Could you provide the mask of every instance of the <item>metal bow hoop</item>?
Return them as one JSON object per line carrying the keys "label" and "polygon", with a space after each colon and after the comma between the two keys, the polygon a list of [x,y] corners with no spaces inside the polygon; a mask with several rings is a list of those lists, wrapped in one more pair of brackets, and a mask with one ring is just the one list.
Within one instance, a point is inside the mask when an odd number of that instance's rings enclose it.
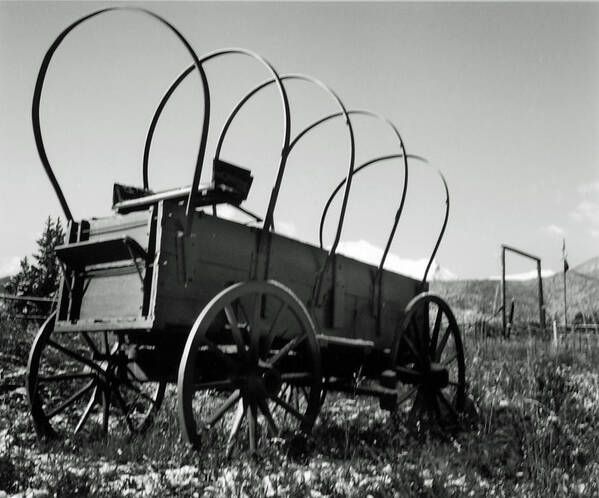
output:
{"label": "metal bow hoop", "polygon": [[[281,80],[298,80],[312,83],[325,90],[335,101],[341,110],[337,115],[344,117],[350,143],[350,157],[347,177],[349,181],[346,186],[340,218],[337,229],[336,238],[329,255],[333,255],[341,235],[344,216],[349,196],[351,185],[351,178],[353,174],[355,161],[355,139],[352,124],[345,106],[336,93],[329,87],[319,80],[307,75],[299,74],[291,74],[281,76]],[[223,142],[227,132],[235,117],[245,104],[255,95],[260,91],[273,83],[273,80],[268,80],[257,86],[242,98],[231,112],[222,129],[216,147],[215,156],[219,157]],[[264,226],[269,229],[268,219],[272,223],[282,176],[282,171],[280,171],[270,200]],[[287,155],[289,155],[299,140],[300,136],[298,136],[287,146]]]}
{"label": "metal bow hoop", "polygon": [[[236,54],[246,55],[255,59],[263,64],[272,75],[272,81],[276,82],[280,95],[283,106],[284,134],[283,146],[281,152],[277,178],[271,197],[271,201],[277,197],[280,185],[287,161],[291,129],[291,120],[289,103],[287,93],[278,73],[268,61],[258,54],[249,50],[241,48],[230,48],[217,50],[202,57],[201,61],[206,62],[214,58],[225,55]],[[194,179],[195,190],[199,184],[201,168],[199,172],[196,168]],[[263,226],[268,229],[272,223],[272,216],[269,220],[268,212]],[[219,157],[217,152],[214,157]],[[216,150],[220,153],[220,147]],[[197,184],[195,182],[197,176]]]}
{"label": "metal bow hoop", "polygon": [[[344,115],[349,131],[351,152],[350,153],[350,174],[355,160],[355,141],[352,127],[344,105],[338,96],[326,85],[320,81],[307,75],[297,74],[290,74],[268,80],[258,85],[249,92],[238,102],[229,115],[219,135],[215,150],[215,157],[219,158],[226,135],[234,119],[246,103],[255,95],[263,89],[276,82],[279,87],[287,115],[285,121],[285,137],[282,152],[282,162],[279,166],[277,177],[271,196],[264,225],[267,230],[273,226],[275,208],[287,158],[299,137],[290,144],[289,140],[290,132],[290,120],[287,116],[289,111],[287,96],[281,81],[294,79],[311,82],[322,88],[332,96],[341,109],[339,116]],[[195,66],[189,66],[173,82],[162,98],[153,116],[146,138],[142,172],[144,188],[148,188],[149,184],[148,175],[148,162],[153,136],[160,117],[171,96],[178,87],[193,70]],[[217,55],[224,55],[232,52],[229,50],[222,50],[202,58],[202,63]],[[338,238],[340,238],[342,220],[338,226]],[[344,200],[346,205],[349,192],[348,187]]]}
{"label": "metal bow hoop", "polygon": [[[340,98],[330,87],[319,80],[303,74],[290,74],[281,76],[281,79],[306,81],[314,84],[326,91],[335,101],[341,110],[337,115],[344,116],[350,143],[350,156],[348,172],[346,179],[346,184],[335,240],[324,263],[317,276],[313,289],[311,303],[316,304],[319,300],[322,283],[327,270],[334,255],[341,236],[345,214],[349,197],[355,162],[355,139],[352,124],[345,106]],[[222,129],[217,143],[215,156],[219,157],[226,133],[235,117],[242,108],[254,95],[274,82],[272,79],[258,85],[241,99],[231,112]],[[268,232],[273,225],[275,208],[282,179],[284,168],[279,168],[276,181],[269,202],[263,230]],[[299,134],[283,151],[286,156],[290,154],[303,134]]]}
{"label": "metal bow hoop", "polygon": [[195,69],[195,65],[191,65],[177,77],[163,96],[153,115],[150,125],[147,131],[142,162],[142,170],[143,188],[147,190],[149,189],[149,183],[148,170],[149,156],[153,138],[158,122],[167,103],[174,92],[187,76]]}
{"label": "metal bow hoop", "polygon": [[[352,114],[370,116],[381,120],[388,124],[392,129],[399,141],[402,154],[393,155],[376,158],[361,165],[354,172],[354,174],[374,163],[386,160],[400,158],[404,160],[404,184],[399,207],[396,213],[395,220],[377,271],[375,282],[381,278],[382,270],[395,235],[399,220],[402,214],[407,192],[408,178],[408,159],[414,159],[429,164],[427,160],[419,156],[407,154],[400,134],[396,126],[388,119],[376,113],[365,110],[349,110],[348,114]],[[438,168],[434,168],[437,173],[440,177],[444,187],[446,195],[446,207],[444,221],[425,271],[421,284],[422,285],[426,282],[429,270],[435,257],[445,232],[448,220],[450,203],[448,186],[444,176]],[[323,248],[323,231],[326,215],[332,201],[345,181],[344,178],[333,192],[327,202],[322,214],[319,229],[319,239],[320,247]],[[313,123],[307,127],[295,138],[294,143],[314,128],[327,121],[342,116],[338,113],[324,117],[320,120]]]}
{"label": "metal bow hoop", "polygon": [[[274,68],[268,61],[258,54],[242,48],[229,48],[225,49],[220,49],[203,56],[200,60],[201,64],[218,57],[227,55],[240,54],[247,55],[261,62],[271,73],[274,78],[268,81],[277,83],[283,106],[284,114],[284,128],[285,130],[283,151],[288,147],[290,139],[290,131],[291,123],[289,105],[287,94],[285,89],[281,82],[282,79]],[[195,65],[191,65],[179,74],[165,93],[155,111],[146,136],[142,169],[143,185],[145,189],[149,188],[148,167],[149,155],[155,130],[162,113],[172,95],[179,86],[195,68]],[[222,143],[222,132],[216,150],[216,157],[218,157]]]}
{"label": "metal bow hoop", "polygon": [[[341,111],[334,116],[344,116],[350,142],[350,154],[349,169],[345,184],[346,186],[335,241],[315,286],[315,295],[318,295],[323,276],[340,240],[344,217],[349,197],[355,161],[355,139],[352,125],[345,106],[336,93],[329,87],[318,79],[302,74],[289,74],[278,77],[275,72],[276,77],[263,82],[255,87],[238,102],[228,116],[219,135],[215,151],[215,158],[219,158],[226,135],[233,121],[245,104],[260,91],[276,82],[283,97],[286,113],[289,109],[284,86],[280,84],[282,80],[298,80],[310,82],[325,90],[335,100]],[[292,150],[306,130],[295,138],[293,142],[289,143],[290,119],[285,120],[285,139],[280,163],[275,184],[272,191],[263,228],[264,231],[269,231],[274,225],[274,213],[287,159]],[[178,76],[164,95],[157,108],[151,122],[146,139],[143,167],[144,187],[148,187],[148,163],[149,153],[154,132],[161,114],[168,101],[176,89],[195,67],[191,65]],[[212,56],[208,55],[200,60],[204,62]],[[224,49],[220,54],[229,53]]]}
{"label": "metal bow hoop", "polygon": [[[406,159],[413,159],[427,164],[435,170],[441,179],[443,184],[446,196],[446,209],[442,226],[426,268],[421,284],[422,285],[426,282],[429,270],[435,257],[445,232],[448,221],[450,204],[448,186],[445,178],[441,171],[437,168],[432,166],[425,158],[416,155],[408,154]],[[328,200],[323,211],[321,218],[319,231],[320,245],[322,247],[323,232],[324,224],[329,209],[332,202],[343,185],[346,179],[343,179],[334,190]],[[354,175],[373,164],[388,160],[402,158],[404,157],[399,154],[378,157],[364,163],[354,170]],[[377,278],[382,275],[382,271],[385,260],[394,237],[394,231],[393,229],[388,239],[386,248],[377,271]],[[401,213],[401,205],[397,212],[396,217],[395,229]]]}
{"label": "metal bow hoop", "polygon": [[450,201],[448,185],[444,176],[439,168],[433,167],[441,179],[443,184],[446,196],[446,207],[444,221],[435,245],[428,263],[421,284],[422,286],[426,283],[429,270],[435,257],[440,244],[445,232],[446,227],[448,222],[450,206]]}
{"label": "metal bow hoop", "polygon": [[[347,114],[369,116],[381,120],[391,128],[400,143],[401,154],[397,156],[403,158],[404,166],[404,181],[400,203],[390,235],[380,263],[377,278],[380,274],[396,231],[397,226],[403,210],[407,193],[408,179],[408,156],[406,152],[403,140],[396,126],[388,119],[376,113],[366,110],[350,110]],[[292,146],[310,131],[324,123],[330,120],[341,116],[341,114],[338,113],[327,116],[313,123],[300,132],[294,140]],[[319,230],[319,237],[320,247],[323,248],[322,235],[325,213],[321,218]],[[335,240],[334,248],[336,249],[339,240]],[[353,171],[349,176],[350,180],[354,173]],[[341,214],[344,218],[345,211],[344,209]],[[333,196],[337,193],[336,189]],[[325,207],[325,210],[329,208]]]}
{"label": "metal bow hoop", "polygon": [[[408,154],[406,158],[417,160],[431,166],[438,174],[443,184],[446,196],[445,202],[446,206],[443,223],[427,265],[424,275],[421,281],[421,287],[426,283],[428,274],[444,235],[448,223],[450,204],[450,200],[448,186],[445,178],[440,169],[433,166],[424,158],[420,156]],[[380,278],[385,260],[393,240],[398,221],[402,211],[398,209],[393,229],[388,239],[387,245],[377,271],[377,278]],[[331,195],[326,204],[322,214],[320,228],[321,246],[322,244],[322,231],[327,212],[334,198],[345,181],[344,178],[338,185]],[[376,163],[387,160],[403,158],[399,153],[394,155],[382,156],[371,160],[359,166],[354,172],[354,174]]]}
{"label": "metal bow hoop", "polygon": [[[319,228],[319,242],[321,249],[323,246],[323,236],[324,226],[329,209],[336,196],[347,180],[344,178],[336,187],[331,194],[326,203],[322,213]],[[394,237],[396,228],[403,209],[403,203],[401,203],[397,211],[392,231],[389,236],[383,257],[379,265],[378,274],[380,274],[385,261],[390,246]],[[370,160],[362,164],[354,170],[354,176],[361,171],[374,164],[393,159],[403,159],[404,155],[399,154],[381,156]],[[407,159],[411,159],[423,162],[428,163],[426,159],[420,156],[411,154],[407,154]]]}
{"label": "metal bow hoop", "polygon": [[75,21],[62,31],[49,48],[44,57],[37,78],[33,97],[32,110],[32,117],[33,129],[36,145],[40,159],[57,196],[67,220],[72,221],[73,217],[62,191],[55,176],[46,153],[41,131],[39,111],[42,92],[46,74],[52,58],[57,49],[70,32],[85,21],[104,13],[112,11],[123,10],[142,13],[159,21],[173,32],[182,43],[193,59],[193,67],[197,68],[200,75],[204,100],[204,112],[202,133],[196,161],[194,180],[188,199],[186,212],[190,221],[189,213],[193,210],[193,205],[199,180],[198,169],[201,173],[208,136],[210,113],[210,98],[207,78],[197,55],[185,37],[171,24],[160,16],[146,9],[135,7],[109,7],[89,14]]}

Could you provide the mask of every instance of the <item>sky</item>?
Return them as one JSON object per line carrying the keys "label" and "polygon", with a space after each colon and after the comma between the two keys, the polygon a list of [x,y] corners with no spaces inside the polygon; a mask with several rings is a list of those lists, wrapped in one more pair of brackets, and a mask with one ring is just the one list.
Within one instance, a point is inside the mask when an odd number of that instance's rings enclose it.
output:
{"label": "sky", "polygon": [[[500,245],[514,246],[542,258],[544,271],[559,271],[564,237],[571,268],[599,253],[599,3],[574,3],[218,2],[147,2],[140,5],[164,17],[183,33],[200,56],[218,48],[244,47],[263,55],[279,73],[308,73],[334,89],[348,109],[368,109],[387,117],[398,127],[408,153],[425,157],[431,165],[410,161],[408,198],[389,257],[391,268],[410,274],[420,273],[432,250],[443,219],[445,204],[443,188],[434,168],[442,170],[450,189],[451,208],[448,229],[435,260],[445,274],[465,278],[485,278],[500,274]],[[110,215],[112,182],[141,186],[141,162],[147,128],[160,98],[178,74],[192,62],[189,55],[173,34],[148,16],[130,12],[110,12],[83,24],[67,37],[52,60],[45,83],[40,113],[43,135],[50,161],[76,219]],[[14,271],[20,258],[33,252],[47,216],[64,216],[37,154],[31,124],[31,105],[35,81],[44,53],[63,28],[85,14],[114,3],[78,2],[0,2],[0,275]],[[291,153],[275,214],[276,230],[309,243],[317,243],[320,214],[331,191],[346,175],[349,163],[348,131],[342,120],[331,121],[306,136]],[[264,215],[284,139],[282,109],[276,90],[270,87],[244,107],[225,140],[221,158],[252,170],[255,180],[245,207]],[[342,235],[342,250],[366,260],[376,258],[386,243],[404,181],[401,160],[376,164],[355,178]],[[157,190],[190,184],[201,131],[203,111],[200,79],[192,73],[174,94],[157,128],[150,158],[150,187]],[[271,75],[252,58],[235,55],[211,61],[205,65],[212,96],[210,134],[202,182],[209,182],[215,142],[226,116],[243,95]],[[338,111],[335,101],[318,86],[292,80],[287,86],[291,102],[292,136],[320,117]],[[397,139],[382,121],[355,116],[356,166],[375,157],[400,152]],[[534,263],[516,255],[507,255],[508,273],[520,274],[535,269]],[[326,222],[325,245],[332,242],[340,204],[336,202]]]}

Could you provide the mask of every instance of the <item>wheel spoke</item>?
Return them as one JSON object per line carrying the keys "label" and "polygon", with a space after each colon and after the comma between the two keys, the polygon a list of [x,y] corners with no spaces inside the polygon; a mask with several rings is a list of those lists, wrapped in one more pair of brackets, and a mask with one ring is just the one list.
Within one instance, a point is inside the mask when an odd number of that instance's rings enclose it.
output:
{"label": "wheel spoke", "polygon": [[246,310],[240,298],[237,302],[237,305],[239,309],[245,320],[245,323],[246,327],[249,326],[250,322],[249,315]]}
{"label": "wheel spoke", "polygon": [[125,365],[125,367],[129,376],[130,376],[130,379],[127,380],[130,382],[138,382],[140,383],[144,381],[138,377],[129,366],[130,365]]}
{"label": "wheel spoke", "polygon": [[62,403],[58,406],[51,410],[47,414],[47,418],[50,419],[83,397],[96,383],[95,379],[84,386]]}
{"label": "wheel spoke", "polygon": [[[420,349],[422,356],[426,356],[428,351],[429,340],[429,334],[428,313],[424,313],[421,321],[416,320],[416,315],[413,315],[412,321],[416,332],[416,341]],[[420,326],[418,325],[420,322]]]}
{"label": "wheel spoke", "polygon": [[275,403],[282,407],[287,412],[291,414],[299,420],[300,422],[305,423],[306,421],[304,416],[297,410],[287,402],[275,395],[272,399]]}
{"label": "wheel spoke", "polygon": [[103,406],[102,431],[105,436],[108,432],[108,427],[110,411],[111,395],[109,387],[105,387],[103,394],[104,401]]}
{"label": "wheel spoke", "polygon": [[153,398],[149,395],[141,390],[141,389],[128,379],[122,379],[122,385],[123,385],[134,391],[138,394],[138,396],[142,397],[151,403],[155,403],[155,399]]}
{"label": "wheel spoke", "polygon": [[456,353],[450,357],[444,360],[442,363],[443,366],[447,366],[448,365],[458,358],[458,354]]}
{"label": "wheel spoke", "polygon": [[[281,388],[279,392],[279,397],[288,402],[290,398],[290,394],[292,385],[288,383],[284,383]],[[280,406],[275,404],[273,412],[277,413],[282,410],[283,414],[283,420],[286,421],[287,416],[287,412]]]}
{"label": "wheel spoke", "polygon": [[443,421],[439,404],[436,396],[433,394],[430,399],[430,403],[432,406],[432,411],[439,425],[442,427],[444,426],[444,422]]}
{"label": "wheel spoke", "polygon": [[230,372],[233,371],[233,372],[237,370],[236,366],[232,359],[224,353],[211,341],[205,336],[203,336],[202,341],[205,346],[208,347],[210,351],[214,352],[219,358],[221,358],[226,365],[226,369]]}
{"label": "wheel spoke", "polygon": [[95,354],[99,355],[100,353],[95,342],[90,338],[87,332],[81,332],[81,335],[88,346],[93,352]]}
{"label": "wheel spoke", "polygon": [[249,439],[250,453],[256,453],[256,433],[257,417],[256,408],[254,404],[250,403],[248,414],[248,425]]}
{"label": "wheel spoke", "polygon": [[259,398],[258,403],[260,409],[267,423],[268,428],[271,435],[275,437],[278,436],[279,432],[267,403],[264,398]]}
{"label": "wheel spoke", "polygon": [[260,322],[262,309],[262,301],[264,294],[260,293],[256,293],[254,302],[252,319],[250,325],[252,328],[252,335],[255,331],[254,332],[254,328],[258,328]]}
{"label": "wheel spoke", "polygon": [[[130,406],[130,411],[132,411],[136,406],[141,397],[141,393],[136,393],[135,398],[131,401]],[[153,402],[152,403],[153,405]]]}
{"label": "wheel spoke", "polygon": [[298,413],[300,409],[299,392],[297,387],[293,386],[292,389],[292,396],[293,404]]}
{"label": "wheel spoke", "polygon": [[257,364],[259,359],[259,350],[261,330],[261,316],[262,314],[263,294],[258,292],[255,297],[252,320],[250,324],[251,329],[250,352],[250,361],[252,365]]}
{"label": "wheel spoke", "polygon": [[290,352],[294,348],[302,342],[308,338],[308,334],[309,333],[305,332],[299,336],[297,336],[290,341],[284,346],[272,357],[267,361],[267,364],[272,367],[282,358]]}
{"label": "wheel spoke", "polygon": [[420,353],[421,339],[421,332],[416,319],[416,315],[413,315],[410,320],[408,327],[408,329],[412,334],[413,339],[414,339],[413,343],[412,343],[416,350],[417,354],[422,354]]}
{"label": "wheel spoke", "polygon": [[422,390],[419,389],[409,414],[408,421],[408,426],[414,426],[418,417],[419,417],[422,410]]}
{"label": "wheel spoke", "polygon": [[412,397],[414,393],[418,390],[418,387],[413,387],[407,392],[400,396],[397,401],[397,405],[401,405],[402,404]]}
{"label": "wheel spoke", "polygon": [[105,371],[92,360],[77,353],[68,349],[60,344],[48,338],[47,344],[57,350],[77,361],[86,365],[95,370],[99,373],[103,375],[105,374]]}
{"label": "wheel spoke", "polygon": [[206,422],[206,425],[211,426],[221,419],[224,415],[240,398],[240,390],[235,390],[227,399],[212,415]]}
{"label": "wheel spoke", "polygon": [[81,372],[71,372],[67,373],[63,373],[51,375],[42,376],[38,376],[38,381],[47,382],[59,382],[65,380],[71,380],[87,378],[93,377],[96,375],[87,371],[87,373]]}
{"label": "wheel spoke", "polygon": [[[106,355],[106,356],[110,357],[115,351],[111,351],[109,346],[108,333],[109,332],[104,331],[103,333],[104,351]],[[113,345],[118,349],[118,344]]]}
{"label": "wheel spoke", "polygon": [[246,409],[244,405],[243,400],[240,399],[238,402],[237,408],[234,419],[228,439],[227,444],[226,454],[226,458],[229,458],[233,447],[233,442],[238,432],[246,412]]}
{"label": "wheel spoke", "polygon": [[443,314],[441,309],[442,308],[438,307],[434,325],[433,330],[431,341],[430,340],[429,354],[432,355],[436,352],[437,344],[442,321]]}
{"label": "wheel spoke", "polygon": [[132,406],[128,406],[124,399],[122,397],[118,389],[114,389],[114,394],[120,409],[124,416],[125,417],[125,421],[131,433],[136,433],[135,428],[132,421],[131,421],[129,416],[131,412]]}
{"label": "wheel spoke", "polygon": [[420,364],[422,363],[421,355],[411,340],[408,336],[407,331],[403,334],[403,338],[414,355],[417,362]]}
{"label": "wheel spoke", "polygon": [[237,346],[239,359],[243,361],[247,358],[246,351],[246,346],[241,332],[238,326],[238,321],[236,316],[231,306],[229,305],[224,307],[225,314],[228,322],[231,328],[232,335],[235,342]]}
{"label": "wheel spoke", "polygon": [[79,432],[86,422],[96,401],[98,389],[96,385],[86,407],[75,428],[73,433],[77,434]]}
{"label": "wheel spoke", "polygon": [[268,353],[271,347],[274,340],[276,327],[278,323],[279,319],[283,313],[287,308],[287,303],[284,301],[282,301],[280,306],[276,313],[268,331],[266,343],[265,348],[266,353]]}
{"label": "wheel spoke", "polygon": [[451,326],[449,325],[446,330],[437,348],[435,356],[435,361],[439,361],[443,351],[448,341],[449,337],[451,333]]}
{"label": "wheel spoke", "polygon": [[284,396],[286,400],[288,400],[292,387],[292,385],[288,383],[287,383],[283,389],[282,389],[280,394]]}
{"label": "wheel spoke", "polygon": [[459,424],[459,416],[457,412],[453,406],[445,397],[442,392],[438,391],[437,395],[443,405],[447,408],[453,419],[455,423]]}
{"label": "wheel spoke", "polygon": [[327,389],[325,388],[323,388],[321,392],[319,403],[321,407],[323,405],[326,398],[327,393]]}

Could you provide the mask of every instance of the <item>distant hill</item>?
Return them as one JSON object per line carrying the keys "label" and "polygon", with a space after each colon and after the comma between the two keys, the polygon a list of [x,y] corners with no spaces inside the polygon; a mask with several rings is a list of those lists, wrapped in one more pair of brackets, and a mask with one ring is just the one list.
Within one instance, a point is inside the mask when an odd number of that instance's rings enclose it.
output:
{"label": "distant hill", "polygon": [[597,256],[588,260],[582,264],[578,265],[572,269],[573,272],[580,273],[587,276],[599,278],[599,256]]}
{"label": "distant hill", "polygon": [[[473,321],[479,318],[489,318],[501,307],[501,280],[481,280],[434,281],[430,283],[430,290],[446,299],[460,321]],[[590,317],[594,312],[599,314],[599,256],[570,269],[567,274],[568,321],[572,321],[578,312]],[[521,281],[507,281],[506,286],[506,298],[508,309],[512,298],[515,302],[514,322],[538,321],[538,284],[536,279]],[[563,273],[560,272],[550,277],[543,278],[543,290],[547,320],[557,316],[558,321],[563,321]]]}

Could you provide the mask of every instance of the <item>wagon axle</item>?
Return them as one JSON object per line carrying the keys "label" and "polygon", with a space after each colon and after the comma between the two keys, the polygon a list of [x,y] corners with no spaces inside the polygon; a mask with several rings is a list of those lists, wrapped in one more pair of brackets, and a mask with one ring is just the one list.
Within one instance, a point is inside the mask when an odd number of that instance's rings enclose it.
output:
{"label": "wagon axle", "polygon": [[449,369],[438,363],[431,363],[426,370],[422,373],[412,369],[408,369],[404,367],[396,367],[396,372],[390,372],[391,374],[395,373],[399,381],[405,384],[414,385],[423,385],[430,389],[445,389],[449,384]]}

